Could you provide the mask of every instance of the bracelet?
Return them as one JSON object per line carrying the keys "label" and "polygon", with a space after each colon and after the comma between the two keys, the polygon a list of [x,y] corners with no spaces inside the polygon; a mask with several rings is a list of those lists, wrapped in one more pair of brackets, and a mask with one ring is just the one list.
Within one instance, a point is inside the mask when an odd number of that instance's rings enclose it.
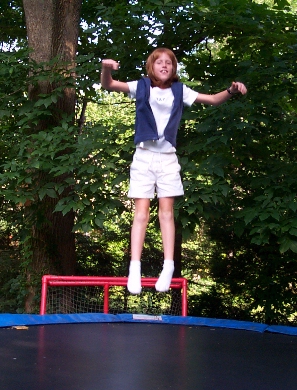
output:
{"label": "bracelet", "polygon": [[231,87],[227,88],[227,92],[231,95],[235,95],[235,94],[231,92],[230,88]]}

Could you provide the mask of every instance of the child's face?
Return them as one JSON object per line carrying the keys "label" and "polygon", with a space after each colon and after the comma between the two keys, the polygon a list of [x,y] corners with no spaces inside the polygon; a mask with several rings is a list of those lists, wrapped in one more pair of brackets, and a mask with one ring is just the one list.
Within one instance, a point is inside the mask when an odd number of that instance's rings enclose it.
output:
{"label": "child's face", "polygon": [[172,76],[173,71],[173,67],[172,62],[170,58],[167,53],[162,53],[154,63],[153,66],[153,70],[155,77],[159,80],[164,83]]}

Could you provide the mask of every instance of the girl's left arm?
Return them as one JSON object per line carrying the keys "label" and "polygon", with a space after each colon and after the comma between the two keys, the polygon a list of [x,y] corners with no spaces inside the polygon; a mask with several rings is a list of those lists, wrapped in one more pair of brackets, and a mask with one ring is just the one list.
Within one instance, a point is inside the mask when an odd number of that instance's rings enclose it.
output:
{"label": "girl's left arm", "polygon": [[247,93],[247,89],[243,83],[239,82],[232,82],[232,85],[227,89],[216,94],[210,95],[212,94],[203,94],[199,93],[196,98],[195,103],[199,103],[217,106],[225,102],[230,99],[233,95],[240,93],[243,95]]}

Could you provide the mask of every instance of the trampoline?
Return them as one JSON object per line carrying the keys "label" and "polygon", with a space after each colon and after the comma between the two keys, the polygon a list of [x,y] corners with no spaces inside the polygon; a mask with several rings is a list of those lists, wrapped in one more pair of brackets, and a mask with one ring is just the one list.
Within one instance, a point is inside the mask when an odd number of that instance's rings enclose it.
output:
{"label": "trampoline", "polygon": [[127,315],[90,314],[72,315],[24,315],[2,314],[0,318],[0,389],[5,390],[151,390],[251,390],[295,390],[297,386],[297,329],[288,327],[271,327],[261,324],[201,318],[164,316],[160,317]]}

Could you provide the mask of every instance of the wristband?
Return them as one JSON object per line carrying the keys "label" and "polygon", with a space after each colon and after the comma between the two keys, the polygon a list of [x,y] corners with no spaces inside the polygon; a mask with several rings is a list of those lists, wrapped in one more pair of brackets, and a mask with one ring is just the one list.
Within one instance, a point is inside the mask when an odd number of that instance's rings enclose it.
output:
{"label": "wristband", "polygon": [[227,88],[227,92],[231,95],[235,95],[235,93],[232,93],[230,89],[230,88],[231,87]]}

